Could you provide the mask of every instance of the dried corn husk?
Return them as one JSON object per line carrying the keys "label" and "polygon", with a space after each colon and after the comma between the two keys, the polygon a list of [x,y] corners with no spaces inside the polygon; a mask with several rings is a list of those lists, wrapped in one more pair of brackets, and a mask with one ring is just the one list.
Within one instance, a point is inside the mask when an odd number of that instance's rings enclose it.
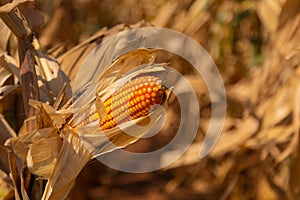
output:
{"label": "dried corn husk", "polygon": [[65,199],[69,192],[72,188],[76,178],[80,172],[87,162],[91,160],[91,154],[87,150],[82,143],[80,139],[75,132],[68,128],[66,128],[62,131],[63,137],[63,143],[53,170],[48,180],[42,199],[44,200],[61,199]]}

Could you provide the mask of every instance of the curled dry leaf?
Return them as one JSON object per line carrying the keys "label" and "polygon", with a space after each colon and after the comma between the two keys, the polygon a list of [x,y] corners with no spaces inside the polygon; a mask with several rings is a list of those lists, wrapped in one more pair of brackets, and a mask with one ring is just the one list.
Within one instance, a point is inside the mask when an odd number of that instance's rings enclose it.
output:
{"label": "curled dry leaf", "polygon": [[41,139],[37,141],[32,143],[29,149],[26,159],[28,168],[32,173],[37,175],[40,177],[45,178],[49,178],[54,168],[61,148],[62,142],[61,138],[56,134],[55,135],[45,138],[41,138]]}
{"label": "curled dry leaf", "polygon": [[72,114],[72,110],[56,110],[48,104],[32,100],[29,102],[31,106],[35,107],[38,110],[37,119],[38,117],[37,121],[38,121],[44,126],[39,126],[42,127],[54,127],[58,129],[62,128],[64,124],[68,123],[67,122],[67,120]]}
{"label": "curled dry leaf", "polygon": [[14,151],[18,157],[22,159],[24,161],[26,161],[27,154],[29,149],[30,149],[31,144],[37,142],[43,138],[46,138],[55,136],[57,131],[55,128],[50,127],[48,128],[40,129],[32,132],[21,135],[15,138],[12,138],[7,141],[5,145],[7,146],[11,146]]}

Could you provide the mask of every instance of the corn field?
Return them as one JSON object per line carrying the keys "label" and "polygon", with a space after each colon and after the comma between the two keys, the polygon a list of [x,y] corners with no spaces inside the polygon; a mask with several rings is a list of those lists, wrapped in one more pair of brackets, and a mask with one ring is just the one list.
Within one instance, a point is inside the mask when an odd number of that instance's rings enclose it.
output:
{"label": "corn field", "polygon": [[[103,0],[52,0],[0,0],[0,199],[11,200],[109,199],[180,200],[202,199],[233,200],[238,199],[253,200],[300,199],[300,56],[300,1],[296,0]],[[203,47],[216,65],[225,86],[227,107],[221,134],[211,151],[204,158],[199,158],[199,148],[204,142],[210,126],[214,101],[204,77],[200,76],[189,61],[176,54],[157,48],[138,48],[126,53],[118,53],[127,48],[133,48],[139,40],[116,40],[112,48],[103,52],[103,58],[96,55],[115,35],[140,28],[162,28],[182,33]],[[165,85],[174,79],[168,75],[168,66],[185,78],[195,93],[199,113],[192,103],[188,103],[200,118],[196,120],[190,115],[187,122],[199,123],[194,141],[182,155],[168,166],[163,165],[164,160],[134,162],[118,153],[122,150],[135,153],[145,153],[158,150],[172,141],[181,125],[182,105],[175,94],[177,84]],[[125,166],[146,167],[155,164],[163,167],[149,172],[133,173],[116,169],[99,161],[97,157],[115,160]],[[147,137],[148,129],[142,128],[148,126],[156,129],[163,124],[158,134]],[[176,151],[171,151],[166,157],[176,156]],[[135,135],[127,135],[125,131],[133,131]],[[111,58],[114,53],[119,56]],[[182,48],[183,52],[190,50]],[[137,130],[134,125],[140,125]]]}

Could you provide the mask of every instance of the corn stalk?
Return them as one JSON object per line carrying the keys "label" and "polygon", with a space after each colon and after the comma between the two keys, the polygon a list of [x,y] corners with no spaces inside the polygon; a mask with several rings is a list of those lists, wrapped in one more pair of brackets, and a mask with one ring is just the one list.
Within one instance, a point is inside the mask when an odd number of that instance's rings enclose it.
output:
{"label": "corn stalk", "polygon": [[[37,82],[37,78],[35,68],[34,55],[32,46],[33,32],[36,27],[36,25],[40,26],[42,24],[35,24],[35,27],[29,25],[33,25],[32,22],[27,21],[24,19],[30,19],[26,16],[33,6],[25,3],[34,1],[17,1],[9,2],[5,0],[0,0],[0,17],[6,25],[7,25],[17,38],[18,42],[19,65],[20,67],[20,77],[22,86],[22,90],[25,114],[26,119],[28,119],[35,116],[36,111],[33,107],[29,105],[29,100],[39,100],[39,92]],[[37,189],[40,190],[33,193],[32,188],[41,183],[43,181],[36,181],[33,175],[29,172],[27,168],[24,168],[21,177],[14,177],[17,178],[24,182],[24,187],[16,186],[16,191],[18,187],[18,189],[15,193],[16,198],[25,199],[40,199],[41,188]],[[26,128],[28,132],[32,131],[36,129],[36,120],[28,120],[26,124]],[[42,17],[35,13],[40,19]],[[15,181],[15,183],[20,183],[19,181]],[[12,156],[9,157],[13,160]]]}

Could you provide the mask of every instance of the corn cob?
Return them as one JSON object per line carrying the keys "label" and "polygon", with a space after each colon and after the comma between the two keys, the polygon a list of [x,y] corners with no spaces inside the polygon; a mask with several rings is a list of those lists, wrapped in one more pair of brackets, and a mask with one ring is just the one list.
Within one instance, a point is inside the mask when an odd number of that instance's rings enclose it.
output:
{"label": "corn cob", "polygon": [[[157,104],[162,104],[164,100],[165,96],[165,88],[162,84],[160,78],[153,76],[143,76],[134,79],[122,86],[103,102],[107,114],[105,118],[99,122],[100,127],[103,131],[114,127],[130,120],[136,119],[140,117],[148,115],[152,107]],[[99,120],[99,116],[96,110],[87,118],[82,121],[79,126],[80,126]]]}

